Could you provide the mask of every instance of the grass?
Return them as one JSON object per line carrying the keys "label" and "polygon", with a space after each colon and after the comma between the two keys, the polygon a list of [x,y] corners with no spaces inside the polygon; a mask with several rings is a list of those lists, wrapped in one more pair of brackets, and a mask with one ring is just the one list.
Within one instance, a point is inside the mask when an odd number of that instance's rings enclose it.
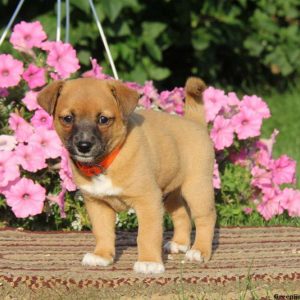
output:
{"label": "grass", "polygon": [[262,132],[264,137],[269,137],[275,128],[280,131],[274,148],[274,154],[276,158],[282,154],[287,154],[298,162],[297,165],[297,188],[300,188],[300,115],[300,91],[296,89],[291,90],[282,94],[275,93],[270,96],[263,97],[270,107],[272,116],[267,120],[264,123]]}

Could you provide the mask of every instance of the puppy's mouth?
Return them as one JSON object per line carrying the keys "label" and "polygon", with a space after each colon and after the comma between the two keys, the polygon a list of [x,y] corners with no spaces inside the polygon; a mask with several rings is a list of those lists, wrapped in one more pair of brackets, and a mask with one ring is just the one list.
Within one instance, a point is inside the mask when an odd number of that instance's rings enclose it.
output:
{"label": "puppy's mouth", "polygon": [[74,154],[76,155],[72,155],[72,158],[76,161],[80,163],[87,164],[94,164],[95,162],[95,157],[93,156],[82,155]]}

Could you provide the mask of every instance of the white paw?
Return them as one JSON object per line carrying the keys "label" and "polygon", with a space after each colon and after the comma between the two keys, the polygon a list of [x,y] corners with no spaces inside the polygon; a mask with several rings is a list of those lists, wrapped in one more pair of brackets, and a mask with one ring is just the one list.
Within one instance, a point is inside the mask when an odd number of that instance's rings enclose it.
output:
{"label": "white paw", "polygon": [[154,274],[163,273],[165,270],[164,266],[162,263],[152,262],[144,262],[136,261],[134,265],[134,271],[138,273],[149,274]]}
{"label": "white paw", "polygon": [[82,261],[82,265],[87,266],[106,266],[110,265],[113,261],[113,259],[110,260],[94,254],[90,253],[86,253],[83,258]]}
{"label": "white paw", "polygon": [[203,261],[203,257],[201,256],[201,252],[199,250],[195,250],[191,249],[186,252],[185,259],[188,261],[196,261],[201,262]]}
{"label": "white paw", "polygon": [[164,246],[164,251],[167,253],[185,253],[188,251],[189,247],[186,245],[182,245],[172,241],[168,241]]}

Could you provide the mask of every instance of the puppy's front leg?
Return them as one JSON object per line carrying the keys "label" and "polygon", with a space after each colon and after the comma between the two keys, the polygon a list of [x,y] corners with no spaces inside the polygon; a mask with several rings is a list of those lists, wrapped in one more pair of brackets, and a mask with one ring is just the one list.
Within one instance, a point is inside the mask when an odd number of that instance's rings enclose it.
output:
{"label": "puppy's front leg", "polygon": [[138,261],[134,265],[134,271],[145,274],[158,273],[164,272],[164,266],[162,262],[162,257],[163,219],[163,207],[160,193],[150,195],[146,195],[141,199],[137,199],[134,206],[138,220],[138,236],[137,240],[138,248]]}
{"label": "puppy's front leg", "polygon": [[92,226],[92,231],[96,239],[96,245],[94,253],[86,253],[82,261],[82,265],[95,266],[107,266],[113,262],[115,254],[115,226],[116,214],[114,210],[104,202],[100,200],[95,199],[85,196],[84,198],[86,207]]}

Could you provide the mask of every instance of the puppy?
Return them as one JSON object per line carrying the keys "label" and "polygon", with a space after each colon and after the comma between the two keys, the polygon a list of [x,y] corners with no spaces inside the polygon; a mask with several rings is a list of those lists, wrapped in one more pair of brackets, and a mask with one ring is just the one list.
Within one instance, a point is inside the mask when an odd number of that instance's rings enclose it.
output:
{"label": "puppy", "polygon": [[[83,265],[96,266],[106,266],[114,262],[115,250],[115,226],[116,212],[133,208],[138,217],[138,261],[133,265],[136,272],[148,274],[165,272],[162,257],[163,217],[164,209],[170,214],[174,225],[174,237],[164,247],[167,252],[173,253],[184,252],[187,260],[194,261],[210,260],[216,215],[215,211],[213,182],[214,152],[205,123],[202,96],[205,85],[199,78],[188,78],[185,89],[186,97],[184,118],[165,113],[148,110],[134,111],[139,99],[138,93],[118,81],[82,78],[68,81],[55,81],[41,91],[38,96],[38,104],[54,117],[54,126],[63,144],[69,152],[74,180],[83,195],[96,243],[95,252],[86,254],[82,260]],[[196,229],[196,237],[190,249],[191,216],[194,221]]]}

